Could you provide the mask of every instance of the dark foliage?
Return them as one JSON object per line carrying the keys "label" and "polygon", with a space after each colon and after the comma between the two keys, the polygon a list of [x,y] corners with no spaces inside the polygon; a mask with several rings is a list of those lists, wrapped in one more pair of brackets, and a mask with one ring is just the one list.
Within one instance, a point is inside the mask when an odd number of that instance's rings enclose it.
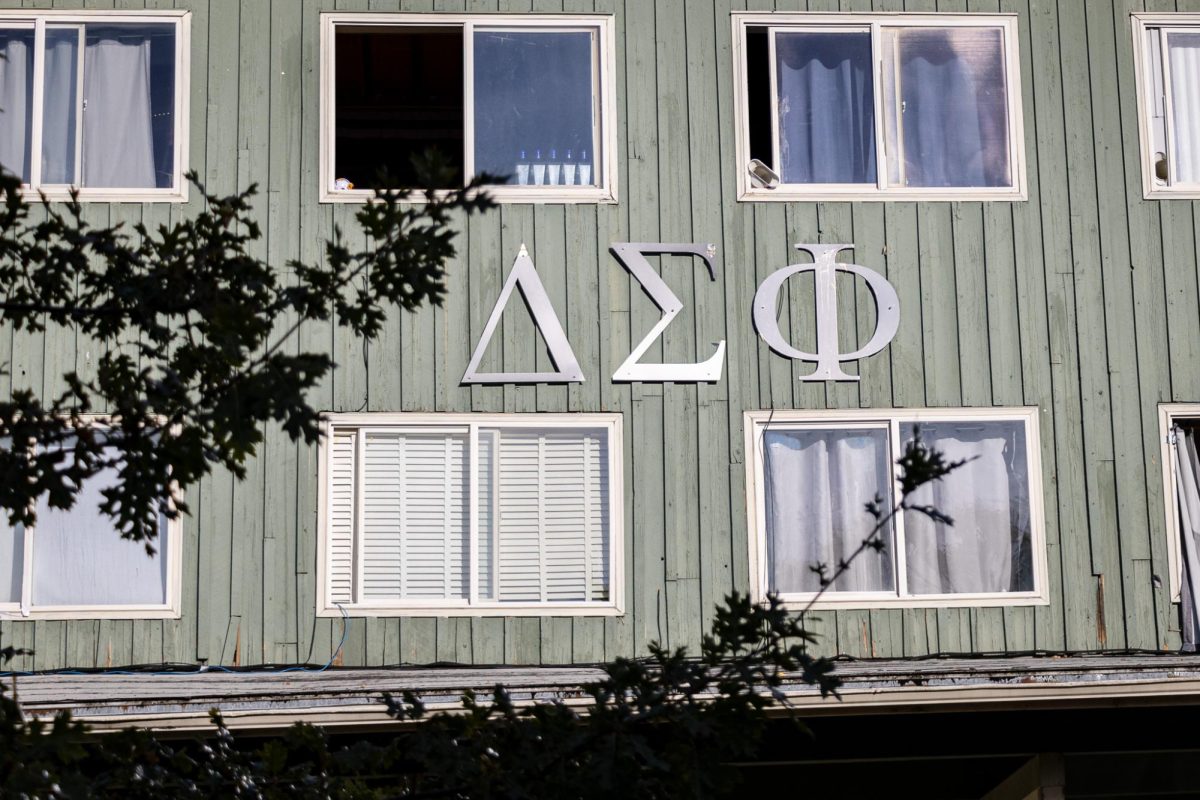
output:
{"label": "dark foliage", "polygon": [[[124,536],[153,545],[160,510],[172,515],[187,511],[179,492],[219,466],[243,478],[245,461],[262,442],[265,423],[279,424],[290,437],[313,443],[319,436],[318,410],[310,407],[305,394],[335,367],[328,352],[297,352],[293,335],[304,324],[330,321],[367,341],[377,336],[392,304],[409,311],[425,303],[441,304],[445,291],[444,264],[455,255],[453,216],[489,208],[492,200],[476,189],[488,176],[463,189],[413,198],[409,191],[381,191],[355,215],[367,238],[364,250],[348,247],[339,230],[325,244],[322,262],[272,265],[252,254],[261,232],[249,206],[256,188],[225,197],[208,194],[193,173],[189,178],[204,198],[201,211],[168,227],[94,227],[84,219],[80,203],[43,204],[37,214],[22,195],[16,177],[0,172],[0,321],[31,332],[62,325],[101,345],[93,368],[64,374],[60,396],[44,397],[17,382],[11,398],[0,406],[0,504],[12,523],[33,524],[35,499],[44,496],[52,508],[70,508],[81,484],[104,468],[116,468],[119,480],[104,490],[102,508]],[[446,166],[431,160],[419,165],[432,186]],[[86,414],[102,409],[109,424],[97,427]]]}

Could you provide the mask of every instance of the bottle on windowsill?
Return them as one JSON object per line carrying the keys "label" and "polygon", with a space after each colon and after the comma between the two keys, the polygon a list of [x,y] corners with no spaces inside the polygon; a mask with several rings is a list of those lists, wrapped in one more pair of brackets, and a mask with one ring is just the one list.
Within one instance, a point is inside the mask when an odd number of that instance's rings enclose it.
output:
{"label": "bottle on windowsill", "polygon": [[546,165],[543,160],[541,149],[535,150],[534,161],[532,165],[532,183],[535,185],[544,185],[545,181]]}
{"label": "bottle on windowsill", "polygon": [[563,165],[563,174],[564,178],[563,183],[567,185],[574,185],[576,181],[576,166],[571,149],[567,149],[565,159]]}
{"label": "bottle on windowsill", "polygon": [[528,185],[530,180],[530,164],[529,164],[526,151],[522,149],[519,154],[519,158],[516,164],[516,176],[518,185]]}

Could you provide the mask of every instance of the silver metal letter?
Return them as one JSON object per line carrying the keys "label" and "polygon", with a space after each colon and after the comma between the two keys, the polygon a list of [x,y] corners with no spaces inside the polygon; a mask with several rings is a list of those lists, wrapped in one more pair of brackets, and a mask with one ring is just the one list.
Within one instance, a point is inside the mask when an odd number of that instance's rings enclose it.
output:
{"label": "silver metal letter", "polygon": [[[466,384],[538,383],[584,383],[584,377],[576,357],[523,243],[472,356],[461,383]],[[556,371],[525,373],[479,373],[478,367],[515,286],[519,289],[536,326],[544,338]]]}
{"label": "silver metal letter", "polygon": [[712,258],[715,254],[715,246],[708,244],[613,243],[612,249],[617,258],[638,282],[662,312],[662,317],[614,373],[612,379],[616,382],[718,382],[721,377],[725,348],[725,340],[716,343],[716,352],[704,362],[687,363],[641,364],[639,360],[683,308],[683,304],[656,272],[644,256],[652,254],[695,255],[704,259],[712,280],[716,280]]}
{"label": "silver metal letter", "polygon": [[[770,275],[760,286],[754,298],[753,319],[759,335],[775,352],[790,358],[817,362],[814,373],[800,377],[801,381],[858,381],[859,376],[846,374],[840,366],[841,362],[855,360],[876,354],[886,346],[896,334],[900,319],[899,299],[893,286],[879,273],[860,265],[835,262],[836,254],[854,247],[849,244],[797,244],[795,249],[811,253],[815,263],[789,265]],[[786,341],[779,329],[776,309],[778,294],[783,284],[792,276],[807,271],[814,271],[816,292],[817,354],[801,352]],[[877,316],[875,332],[866,345],[850,353],[839,352],[837,312],[836,271],[852,273],[863,278],[872,292],[876,305]]]}

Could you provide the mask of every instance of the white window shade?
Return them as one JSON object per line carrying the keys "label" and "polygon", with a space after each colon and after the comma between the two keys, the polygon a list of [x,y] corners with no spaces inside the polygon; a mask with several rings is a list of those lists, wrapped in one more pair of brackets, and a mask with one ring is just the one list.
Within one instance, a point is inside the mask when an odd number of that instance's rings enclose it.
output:
{"label": "white window shade", "polygon": [[[154,554],[148,553],[146,543],[123,538],[110,517],[102,514],[103,492],[121,480],[118,466],[106,467],[83,484],[70,509],[52,508],[43,496],[36,505],[37,520],[35,527],[10,526],[5,518],[0,524],[0,619],[28,617],[58,619],[115,618],[169,618],[179,616],[180,521],[160,512],[157,538],[151,544]],[[104,457],[111,458],[116,451],[108,448]]]}
{"label": "white window shade", "polygon": [[525,601],[576,602],[607,599],[607,557],[609,533],[607,509],[607,446],[601,433],[586,431],[499,431],[497,552],[500,601]]}
{"label": "white window shade", "polygon": [[[521,415],[419,415],[430,424],[385,423],[407,415],[344,415],[352,420],[333,419],[327,439],[324,568],[327,604],[359,609],[365,613],[553,613],[617,613],[613,566],[620,543],[614,539],[612,459],[619,423],[615,415],[571,415],[572,426],[559,416],[542,426]],[[591,417],[600,417],[604,424],[588,425]]]}

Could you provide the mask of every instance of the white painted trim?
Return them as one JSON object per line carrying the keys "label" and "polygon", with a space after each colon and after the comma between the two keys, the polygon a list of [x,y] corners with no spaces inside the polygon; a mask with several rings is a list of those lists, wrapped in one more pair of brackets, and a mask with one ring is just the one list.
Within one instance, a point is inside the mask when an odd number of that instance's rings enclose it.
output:
{"label": "white painted trim", "polygon": [[[622,415],[614,413],[467,413],[354,412],[323,414],[319,463],[318,532],[317,543],[318,617],[338,617],[343,612],[331,601],[328,568],[328,483],[331,478],[328,461],[333,448],[326,445],[336,428],[353,428],[358,431],[407,429],[427,433],[468,433],[471,458],[468,507],[472,537],[477,533],[477,441],[481,428],[522,429],[604,429],[608,443],[609,489],[609,597],[606,601],[513,603],[477,599],[477,554],[472,552],[469,599],[461,600],[356,601],[343,605],[348,613],[358,617],[436,617],[459,616],[485,617],[518,616],[621,616],[625,609],[624,557],[623,440]],[[498,588],[499,572],[493,572],[494,594]],[[493,456],[493,469],[497,469],[498,450]],[[353,560],[359,560],[357,546]]]}
{"label": "white painted trim", "polygon": [[[733,84],[735,127],[735,151],[738,201],[759,202],[819,202],[1004,201],[1015,202],[1028,200],[1022,92],[1017,14],[965,13],[944,14],[882,13],[733,12]],[[749,155],[748,77],[745,63],[747,27],[841,28],[868,25],[872,33],[873,65],[881,60],[879,31],[883,27],[999,27],[1002,32],[1009,134],[1009,156],[1013,185],[1009,187],[895,187],[887,185],[887,164],[878,168],[879,180],[877,186],[798,184],[781,184],[775,189],[758,188],[750,182],[746,171]],[[877,163],[888,157],[885,150],[878,147],[884,120],[881,107],[882,90],[875,86]]]}
{"label": "white painted trim", "polygon": [[[1039,415],[1037,407],[981,407],[974,408],[825,409],[813,410],[776,409],[744,412],[745,462],[751,596],[757,603],[764,600],[768,591],[766,551],[764,475],[761,443],[766,426],[780,424],[790,428],[825,427],[839,423],[858,426],[888,427],[891,456],[890,471],[899,455],[899,425],[906,422],[974,420],[1022,422],[1025,426],[1026,440],[1025,444],[1029,482],[1032,563],[1034,590],[1029,592],[983,593],[939,595],[912,595],[904,593],[903,566],[903,521],[898,514],[895,527],[896,592],[828,592],[813,605],[814,609],[874,608],[884,607],[917,608],[985,607],[1048,605],[1049,597]],[[805,607],[815,595],[796,593],[781,596],[785,607],[797,610]]]}
{"label": "white painted trim", "polygon": [[[1133,46],[1143,197],[1147,199],[1200,199],[1200,184],[1160,185],[1154,175],[1152,129],[1153,73],[1145,67],[1149,57],[1145,45],[1146,36],[1151,28],[1195,28],[1195,32],[1200,33],[1200,13],[1136,13],[1131,13],[1131,31],[1133,38]],[[1166,104],[1164,123],[1168,147],[1172,147],[1173,135],[1170,82],[1169,73],[1163,72],[1163,91]],[[1175,158],[1168,153],[1168,174],[1173,174]],[[1168,57],[1164,46],[1162,57],[1165,65]]]}
{"label": "white painted trim", "polygon": [[[489,186],[484,190],[498,203],[561,204],[612,204],[618,202],[617,113],[614,19],[612,14],[491,14],[382,12],[378,13],[322,12],[320,16],[320,134],[318,180],[318,198],[321,203],[366,203],[375,197],[371,190],[335,191],[336,103],[334,64],[335,27],[342,25],[381,27],[461,27],[463,31],[464,65],[464,175],[473,174],[473,32],[478,28],[541,29],[594,32],[596,37],[594,87],[598,86],[594,124],[596,176],[604,178],[599,186]],[[406,202],[424,203],[423,193],[416,192]]]}
{"label": "white painted trim", "polygon": [[[188,201],[188,185],[182,176],[188,171],[190,80],[190,34],[191,12],[183,10],[150,10],[135,12],[94,9],[0,9],[0,24],[11,22],[32,24],[36,32],[32,115],[30,185],[22,187],[22,194],[32,201],[44,196],[47,201],[67,201],[71,199],[69,186],[40,186],[41,161],[40,157],[44,72],[44,35],[46,23],[86,25],[90,23],[117,24],[156,24],[173,23],[175,28],[174,168],[171,188],[78,188],[79,202],[182,203]],[[76,170],[81,175],[82,117],[78,121],[80,132],[76,139]],[[82,77],[85,54],[82,46],[79,51],[77,68]],[[78,91],[81,98],[83,89],[80,79]]]}
{"label": "white painted trim", "polygon": [[1200,420],[1200,403],[1160,403],[1158,407],[1160,454],[1164,501],[1163,506],[1167,536],[1167,548],[1170,598],[1172,602],[1180,602],[1181,597],[1183,558],[1181,550],[1178,506],[1177,477],[1173,447],[1170,438],[1171,430],[1176,421],[1184,419]]}

